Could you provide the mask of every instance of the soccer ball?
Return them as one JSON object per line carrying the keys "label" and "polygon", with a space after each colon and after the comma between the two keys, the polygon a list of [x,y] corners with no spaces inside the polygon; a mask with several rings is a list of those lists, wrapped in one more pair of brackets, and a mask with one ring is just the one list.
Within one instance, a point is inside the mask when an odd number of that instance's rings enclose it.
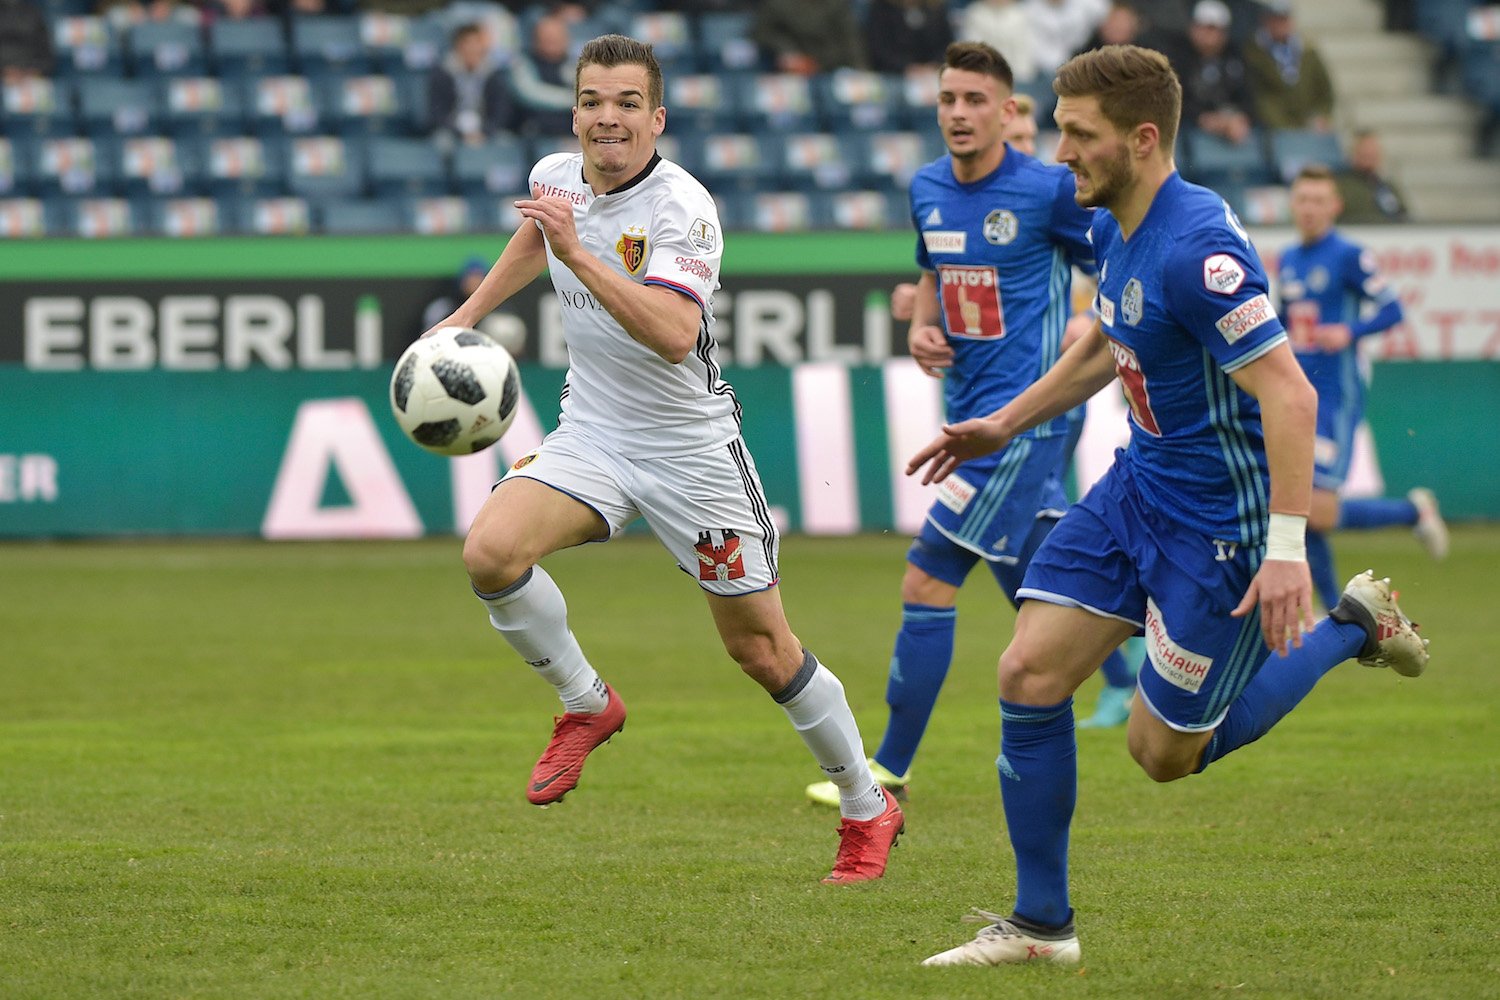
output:
{"label": "soccer ball", "polygon": [[409,346],[397,362],[390,384],[390,400],[395,420],[414,442],[429,451],[446,455],[469,455],[492,445],[508,430],[515,416],[521,393],[519,371],[509,352],[478,330],[447,326]]}

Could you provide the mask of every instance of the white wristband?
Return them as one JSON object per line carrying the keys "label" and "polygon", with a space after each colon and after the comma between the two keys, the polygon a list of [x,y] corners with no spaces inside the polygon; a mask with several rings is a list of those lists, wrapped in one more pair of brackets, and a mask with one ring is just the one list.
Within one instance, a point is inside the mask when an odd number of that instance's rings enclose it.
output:
{"label": "white wristband", "polygon": [[1307,518],[1303,516],[1275,513],[1269,514],[1269,522],[1265,559],[1271,560],[1306,562],[1305,533]]}

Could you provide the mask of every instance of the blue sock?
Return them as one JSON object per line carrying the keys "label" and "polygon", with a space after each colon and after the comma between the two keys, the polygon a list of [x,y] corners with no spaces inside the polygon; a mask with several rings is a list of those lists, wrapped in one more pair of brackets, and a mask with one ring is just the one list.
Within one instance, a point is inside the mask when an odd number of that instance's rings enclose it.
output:
{"label": "blue sock", "polygon": [[1358,498],[1341,501],[1339,527],[1349,529],[1370,529],[1396,525],[1416,525],[1418,518],[1417,509],[1410,500],[1403,498],[1396,499],[1378,498]]}
{"label": "blue sock", "polygon": [[924,733],[953,656],[956,608],[907,603],[903,607],[902,625],[896,639],[886,695],[890,716],[881,744],[875,755],[876,761],[897,775],[906,775]]}
{"label": "blue sock", "polygon": [[1101,667],[1105,683],[1111,687],[1118,688],[1133,688],[1135,683],[1136,669],[1125,657],[1119,649],[1112,651],[1103,663]]}
{"label": "blue sock", "polygon": [[1292,648],[1286,657],[1271,655],[1230,707],[1204,751],[1199,771],[1236,749],[1259,739],[1306,697],[1321,678],[1336,665],[1357,654],[1368,638],[1360,626],[1324,618],[1311,633],[1303,636],[1301,648]]}
{"label": "blue sock", "polygon": [[1014,912],[1025,919],[1049,927],[1062,927],[1073,917],[1068,894],[1067,866],[1070,825],[1077,793],[1076,741],[1071,697],[1057,705],[1038,707],[999,701],[1002,720],[1001,751],[997,764],[1005,815],[1017,866],[1017,892]]}
{"label": "blue sock", "polygon": [[1338,584],[1332,549],[1325,533],[1308,530],[1305,535],[1307,559],[1314,589],[1326,609],[1331,609],[1336,606],[1343,590]]}

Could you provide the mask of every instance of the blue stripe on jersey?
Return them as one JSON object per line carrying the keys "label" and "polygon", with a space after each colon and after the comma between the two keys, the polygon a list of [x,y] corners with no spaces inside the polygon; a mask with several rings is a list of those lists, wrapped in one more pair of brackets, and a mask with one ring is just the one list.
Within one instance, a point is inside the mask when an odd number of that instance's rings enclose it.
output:
{"label": "blue stripe on jersey", "polygon": [[1260,614],[1258,607],[1244,618],[1232,649],[1221,668],[1228,671],[1228,678],[1216,686],[1214,696],[1207,704],[1198,724],[1206,725],[1215,721],[1244,688],[1257,665],[1263,661],[1265,648],[1262,634]]}
{"label": "blue stripe on jersey", "polygon": [[1234,486],[1235,501],[1242,540],[1247,544],[1258,547],[1264,544],[1264,531],[1269,511],[1266,490],[1254,448],[1245,432],[1240,405],[1240,390],[1229,375],[1223,371],[1208,352],[1203,351],[1206,396],[1211,415],[1210,421],[1216,432],[1225,464]]}
{"label": "blue stripe on jersey", "polygon": [[974,546],[980,545],[989,521],[1000,507],[1026,464],[1032,445],[1031,439],[1020,438],[1013,441],[1006,449],[997,467],[985,484],[975,502],[973,511],[967,519],[964,530],[957,533],[958,539]]}

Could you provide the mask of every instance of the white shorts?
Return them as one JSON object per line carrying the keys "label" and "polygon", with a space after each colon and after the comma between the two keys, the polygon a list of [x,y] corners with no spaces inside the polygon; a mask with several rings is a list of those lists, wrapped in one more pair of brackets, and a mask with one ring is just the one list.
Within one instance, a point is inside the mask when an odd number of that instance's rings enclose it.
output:
{"label": "white shorts", "polygon": [[565,423],[545,438],[538,448],[515,462],[504,478],[524,477],[537,480],[587,505],[605,519],[612,538],[638,517],[643,517],[657,538],[706,592],[733,597],[766,589],[777,584],[779,539],[754,461],[740,437],[715,450],[692,455],[661,458],[625,458]]}

